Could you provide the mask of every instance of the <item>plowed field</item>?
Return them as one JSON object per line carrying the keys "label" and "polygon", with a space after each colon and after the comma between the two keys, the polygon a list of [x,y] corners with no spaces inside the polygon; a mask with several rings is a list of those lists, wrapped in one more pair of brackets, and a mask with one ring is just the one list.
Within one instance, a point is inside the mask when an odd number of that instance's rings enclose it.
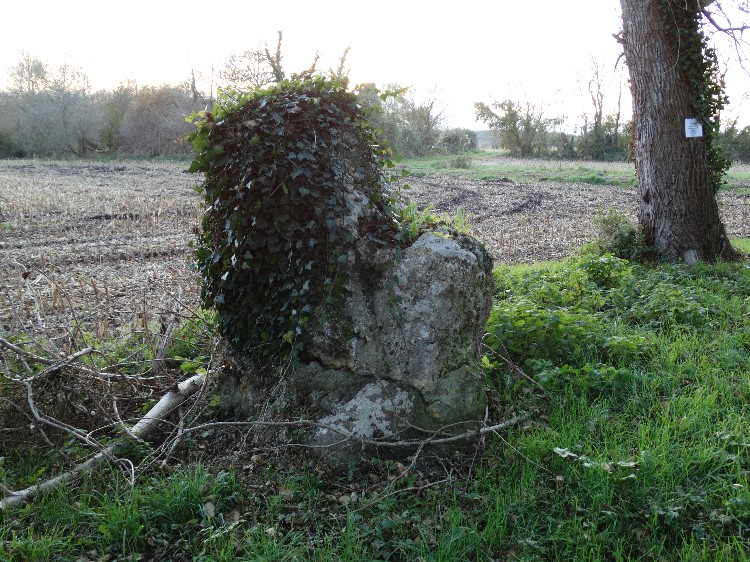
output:
{"label": "plowed field", "polygon": [[[191,266],[191,241],[199,222],[200,200],[193,188],[200,178],[185,172],[187,164],[163,162],[95,162],[0,161],[0,332],[47,330],[57,323],[62,330],[79,320],[104,333],[124,322],[165,309],[197,306],[196,278]],[[635,191],[627,188],[542,181],[525,183],[508,180],[471,180],[431,175],[410,180],[409,196],[421,205],[432,205],[436,211],[451,213],[460,207],[470,216],[474,234],[483,241],[497,263],[520,263],[562,258],[575,250],[594,236],[591,218],[611,207],[635,215]],[[720,197],[724,220],[731,237],[750,237],[750,196],[727,192]]]}

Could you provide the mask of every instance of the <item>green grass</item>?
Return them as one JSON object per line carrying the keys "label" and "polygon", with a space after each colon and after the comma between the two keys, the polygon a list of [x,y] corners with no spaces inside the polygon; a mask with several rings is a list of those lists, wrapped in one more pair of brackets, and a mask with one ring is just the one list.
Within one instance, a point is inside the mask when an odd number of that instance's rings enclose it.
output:
{"label": "green grass", "polygon": [[[386,461],[361,462],[342,477],[320,472],[294,455],[266,456],[265,464],[246,463],[224,468],[188,463],[167,474],[153,469],[132,487],[116,469],[106,470],[73,487],[62,487],[24,508],[0,514],[0,560],[138,559],[140,555],[166,559],[219,560],[708,560],[749,560],[750,536],[750,271],[742,264],[643,267],[609,256],[581,256],[560,262],[495,269],[496,299],[488,326],[487,344],[511,359],[544,386],[544,393],[515,376],[491,353],[485,360],[488,380],[503,402],[531,419],[496,437],[475,458],[473,445],[467,445],[462,456],[421,463],[407,476],[397,480],[398,466]],[[42,477],[39,467],[56,465],[54,459],[17,452],[0,464],[0,476],[13,486]]]}
{"label": "green grass", "polygon": [[731,167],[726,176],[726,189],[728,189],[735,193],[742,194],[750,194],[750,167],[746,164],[736,164]]}
{"label": "green grass", "polygon": [[750,254],[750,239],[746,238],[740,239],[732,239],[731,242],[732,246],[738,251],[744,254]]}
{"label": "green grass", "polygon": [[547,181],[559,183],[607,185],[629,188],[636,185],[633,165],[629,163],[597,162],[582,163],[573,161],[522,159],[509,158],[496,151],[471,151],[461,158],[451,155],[435,155],[404,160],[399,164],[414,176],[423,177],[436,174],[471,179],[495,181],[500,180],[508,180],[521,183],[526,182],[542,182]]}
{"label": "green grass", "polygon": [[[477,150],[468,152],[460,157],[453,155],[431,155],[426,157],[406,159],[399,163],[399,167],[408,170],[412,176],[421,177],[439,175],[489,181],[508,180],[520,183],[527,182],[550,182],[575,184],[604,185],[626,188],[633,188],[638,186],[633,164],[626,162],[589,162],[541,159],[522,159],[506,157],[503,152],[488,150]],[[750,167],[745,164],[736,164],[727,172],[725,188],[733,193],[744,194],[750,193]]]}

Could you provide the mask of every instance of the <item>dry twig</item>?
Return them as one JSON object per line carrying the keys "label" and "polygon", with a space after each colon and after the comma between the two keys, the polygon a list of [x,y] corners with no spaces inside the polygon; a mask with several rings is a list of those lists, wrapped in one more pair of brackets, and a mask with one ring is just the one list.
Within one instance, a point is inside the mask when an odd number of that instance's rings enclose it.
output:
{"label": "dry twig", "polygon": [[[520,378],[529,382],[546,394],[548,394],[545,388],[537,381],[528,375],[509,359],[498,353],[496,351],[486,344],[482,343],[482,347],[493,355],[493,356],[502,361],[508,366],[512,373]],[[493,334],[485,334],[485,338],[488,335],[495,335]],[[504,349],[504,344],[500,343]]]}
{"label": "dry twig", "polygon": [[[200,389],[204,383],[205,375],[196,375],[177,385],[166,394],[162,398],[138,423],[129,430],[129,434],[142,440],[177,407]],[[105,448],[87,460],[68,471],[54,478],[20,491],[10,491],[0,503],[0,509],[24,504],[39,493],[53,489],[62,483],[71,481],[83,473],[96,467],[105,459],[116,459],[113,454],[120,443],[116,443]]]}

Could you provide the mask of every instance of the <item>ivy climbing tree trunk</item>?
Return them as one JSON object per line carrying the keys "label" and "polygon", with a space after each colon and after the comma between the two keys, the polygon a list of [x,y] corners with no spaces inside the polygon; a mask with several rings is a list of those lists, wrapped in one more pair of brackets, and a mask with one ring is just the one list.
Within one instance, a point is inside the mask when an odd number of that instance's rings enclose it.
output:
{"label": "ivy climbing tree trunk", "polygon": [[[718,180],[723,172],[721,159],[712,148],[712,135],[716,129],[716,115],[711,114],[720,108],[723,98],[720,85],[712,75],[712,52],[707,50],[700,27],[701,0],[621,0],[623,27],[621,38],[630,75],[634,121],[634,148],[637,172],[639,202],[638,217],[647,243],[654,246],[670,261],[691,263],[735,258],[721,219],[715,194]],[[687,118],[696,118],[703,126],[703,137],[689,137],[686,133]]]}

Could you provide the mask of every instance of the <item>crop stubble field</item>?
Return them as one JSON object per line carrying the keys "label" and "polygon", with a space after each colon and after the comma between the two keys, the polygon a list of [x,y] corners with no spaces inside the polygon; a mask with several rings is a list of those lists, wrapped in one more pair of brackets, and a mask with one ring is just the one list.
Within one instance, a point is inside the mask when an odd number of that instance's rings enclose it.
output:
{"label": "crop stubble field", "polygon": [[[159,312],[197,306],[197,281],[191,266],[191,241],[199,224],[200,198],[193,190],[200,177],[186,173],[187,162],[124,162],[20,161],[7,160],[0,162],[0,333],[49,332],[57,324],[62,335],[74,321],[84,323],[101,338],[126,323],[140,320],[146,322]],[[410,178],[408,196],[422,206],[430,205],[438,212],[453,213],[460,206],[470,217],[474,234],[485,244],[497,264],[526,263],[563,258],[594,237],[593,217],[613,207],[634,217],[637,199],[633,189],[600,185],[500,180],[472,180],[431,174],[420,178]],[[720,196],[723,217],[731,238],[749,237],[750,195],[728,192]],[[586,164],[590,166],[616,166],[626,174],[633,172],[628,164]],[[521,162],[520,166],[534,166],[534,162]]]}

